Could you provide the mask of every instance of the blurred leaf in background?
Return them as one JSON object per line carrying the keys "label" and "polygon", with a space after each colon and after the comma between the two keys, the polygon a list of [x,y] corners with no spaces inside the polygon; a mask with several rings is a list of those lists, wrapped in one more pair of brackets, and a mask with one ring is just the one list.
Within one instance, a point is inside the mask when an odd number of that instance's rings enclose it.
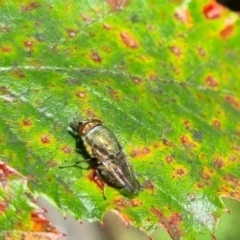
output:
{"label": "blurred leaf in background", "polygon": [[[195,237],[197,233],[214,232],[219,218],[224,208],[219,196],[225,196],[239,200],[240,193],[239,150],[239,123],[240,97],[238,76],[239,58],[239,46],[238,16],[225,10],[215,2],[198,1],[193,2],[145,0],[113,1],[31,1],[2,1],[0,9],[0,72],[0,115],[0,159],[30,178],[28,186],[35,195],[45,195],[54,202],[59,209],[72,213],[76,218],[91,221],[100,220],[106,211],[110,209],[118,210],[126,221],[151,233],[160,222],[174,240],[182,236]],[[107,201],[103,199],[102,190],[94,180],[93,171],[80,168],[59,169],[59,166],[73,163],[85,157],[75,151],[76,141],[68,131],[69,122],[75,119],[99,119],[114,132],[125,150],[137,173],[144,190],[134,199],[126,199],[114,188],[106,187]]]}

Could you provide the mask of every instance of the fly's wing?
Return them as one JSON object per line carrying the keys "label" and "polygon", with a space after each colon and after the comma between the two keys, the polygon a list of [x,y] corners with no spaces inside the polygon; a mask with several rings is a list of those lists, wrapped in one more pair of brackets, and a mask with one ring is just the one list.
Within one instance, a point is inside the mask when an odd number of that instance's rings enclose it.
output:
{"label": "fly's wing", "polygon": [[117,155],[113,156],[110,157],[112,158],[105,159],[101,162],[102,164],[108,172],[112,175],[112,179],[114,179],[116,183],[115,184],[116,186],[120,186],[126,190],[131,194],[135,194],[139,192],[140,190],[140,185],[137,179],[131,164],[130,163],[123,151],[120,151]]}

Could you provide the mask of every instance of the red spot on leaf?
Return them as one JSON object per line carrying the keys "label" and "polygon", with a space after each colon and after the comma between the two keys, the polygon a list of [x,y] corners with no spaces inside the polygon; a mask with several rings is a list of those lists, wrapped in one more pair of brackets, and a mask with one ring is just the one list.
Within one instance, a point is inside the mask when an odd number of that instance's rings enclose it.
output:
{"label": "red spot on leaf", "polygon": [[185,127],[187,130],[191,130],[193,127],[190,121],[191,120],[185,119],[184,118],[183,122],[185,126]]}
{"label": "red spot on leaf", "polygon": [[190,147],[192,144],[188,136],[184,135],[181,136],[181,141],[184,146],[186,147]]}
{"label": "red spot on leaf", "polygon": [[151,212],[159,218],[159,220],[163,226],[167,231],[172,238],[173,239],[180,239],[182,235],[182,232],[180,228],[180,224],[182,220],[182,216],[178,213],[173,213],[171,216],[167,217],[166,217],[162,211],[153,207],[152,206]]}
{"label": "red spot on leaf", "polygon": [[1,48],[1,52],[6,53],[12,52],[12,48],[8,46],[2,46]]}
{"label": "red spot on leaf", "polygon": [[174,146],[173,145],[170,141],[164,138],[165,139],[162,139],[164,145],[170,147]]}
{"label": "red spot on leaf", "polygon": [[206,77],[205,82],[206,86],[212,88],[218,87],[219,85],[218,81],[212,76],[210,75]]}
{"label": "red spot on leaf", "polygon": [[25,76],[24,72],[22,70],[18,69],[17,69],[13,71],[14,75],[18,77],[19,78],[24,78]]}
{"label": "red spot on leaf", "polygon": [[82,99],[86,97],[86,92],[84,91],[77,91],[75,95],[78,96],[76,97]]}
{"label": "red spot on leaf", "polygon": [[33,230],[37,232],[47,232],[58,233],[57,229],[41,214],[43,212],[39,211],[33,211],[31,215],[31,217],[33,225]]}
{"label": "red spot on leaf", "polygon": [[145,157],[151,153],[151,152],[150,148],[146,147],[142,147],[144,148],[134,148],[131,152],[131,154],[130,152],[131,157],[135,158],[135,157],[139,158],[137,157]]}
{"label": "red spot on leaf", "polygon": [[206,52],[205,51],[202,47],[198,47],[197,49],[198,53],[201,57],[205,57],[206,56]]}
{"label": "red spot on leaf", "polygon": [[83,21],[88,24],[89,24],[93,21],[92,20],[89,16],[85,15],[83,15],[81,16]]}
{"label": "red spot on leaf", "polygon": [[25,42],[24,40],[24,45],[29,48],[31,48],[33,45],[33,41],[31,40],[26,40]]}
{"label": "red spot on leaf", "polygon": [[225,98],[227,102],[231,104],[233,106],[238,109],[240,109],[240,103],[239,99],[238,99],[232,95],[227,95]]}
{"label": "red spot on leaf", "polygon": [[173,178],[179,179],[180,178],[186,175],[187,173],[187,169],[185,167],[181,166],[182,167],[177,167],[173,172]]}
{"label": "red spot on leaf", "polygon": [[103,26],[104,29],[108,30],[112,30],[114,28],[109,24],[104,23]]}
{"label": "red spot on leaf", "polygon": [[219,120],[215,119],[212,124],[213,126],[219,129],[221,128],[221,122]]}
{"label": "red spot on leaf", "polygon": [[220,6],[213,2],[212,3],[205,5],[203,9],[203,13],[207,19],[216,19],[220,17],[221,11]]}
{"label": "red spot on leaf", "polygon": [[117,101],[121,100],[120,99],[120,97],[118,91],[113,89],[109,89],[109,93],[112,99],[116,100]]}
{"label": "red spot on leaf", "polygon": [[132,207],[137,207],[142,205],[142,202],[139,200],[135,199],[131,199],[130,201],[129,199],[129,204],[130,202],[129,206]]}
{"label": "red spot on leaf", "polygon": [[222,168],[224,166],[224,162],[223,159],[222,159],[219,157],[217,157],[214,161],[213,163],[216,168]]}
{"label": "red spot on leaf", "polygon": [[41,138],[41,142],[44,144],[49,144],[51,141],[49,136],[47,135],[43,135]]}
{"label": "red spot on leaf", "polygon": [[68,146],[63,146],[61,149],[63,152],[67,154],[71,154],[72,153],[72,149]]}
{"label": "red spot on leaf", "polygon": [[122,9],[126,6],[127,0],[107,0],[108,3],[113,10],[117,10]]}
{"label": "red spot on leaf", "polygon": [[40,7],[40,3],[35,1],[36,2],[32,2],[28,4],[23,6],[22,9],[23,12],[30,11],[31,11],[39,7]]}
{"label": "red spot on leaf", "polygon": [[229,156],[229,161],[231,162],[235,162],[237,160],[236,156],[232,155]]}
{"label": "red spot on leaf", "polygon": [[174,158],[173,156],[166,156],[165,158],[167,163],[169,163],[173,162]]}
{"label": "red spot on leaf", "polygon": [[210,180],[215,172],[213,169],[205,167],[201,172],[200,174],[203,179],[206,180]]}
{"label": "red spot on leaf", "polygon": [[101,179],[98,178],[95,170],[92,169],[88,175],[89,180],[95,183],[97,187],[101,189],[102,192],[104,189],[104,184]]}
{"label": "red spot on leaf", "polygon": [[154,189],[155,187],[153,183],[151,182],[153,181],[147,180],[145,182],[144,180],[143,187],[143,188],[151,192],[151,194],[154,194]]}
{"label": "red spot on leaf", "polygon": [[128,205],[127,201],[125,199],[121,198],[122,199],[118,199],[114,200],[114,203],[117,207],[122,208],[126,208]]}
{"label": "red spot on leaf", "polygon": [[187,9],[180,8],[182,9],[179,9],[175,12],[174,17],[178,20],[186,24],[188,23],[189,25],[191,22],[191,17],[189,11],[185,10]]}
{"label": "red spot on leaf", "polygon": [[4,215],[8,207],[8,202],[6,201],[0,201],[0,217],[3,213]]}
{"label": "red spot on leaf", "polygon": [[155,147],[157,150],[160,146],[160,143],[156,142],[153,144],[154,149]]}
{"label": "red spot on leaf", "polygon": [[77,35],[77,31],[73,29],[66,29],[66,34],[67,32],[68,37],[72,38],[76,36]]}
{"label": "red spot on leaf", "polygon": [[101,63],[102,61],[102,59],[98,53],[99,52],[92,51],[90,56],[93,61],[97,63]]}
{"label": "red spot on leaf", "polygon": [[222,31],[221,29],[220,36],[221,36],[223,40],[225,40],[232,35],[233,35],[234,31],[234,26],[233,24],[229,24],[231,25],[227,25]]}
{"label": "red spot on leaf", "polygon": [[31,120],[29,119],[25,119],[27,118],[23,119],[22,124],[23,127],[29,127],[33,125]]}
{"label": "red spot on leaf", "polygon": [[142,81],[140,78],[134,77],[133,76],[132,80],[134,84],[139,85],[143,82]]}
{"label": "red spot on leaf", "polygon": [[86,118],[91,119],[96,118],[94,119],[98,119],[97,115],[90,109],[86,109],[85,112]]}
{"label": "red spot on leaf", "polygon": [[169,47],[174,54],[178,56],[180,56],[182,53],[180,48],[176,46],[173,46]]}
{"label": "red spot on leaf", "polygon": [[0,162],[0,181],[4,181],[8,176],[9,178],[9,175],[19,175],[19,173],[12,168],[10,167],[5,163],[1,161]]}
{"label": "red spot on leaf", "polygon": [[121,32],[120,35],[122,41],[128,48],[132,48],[134,49],[139,47],[139,46],[138,42],[134,39],[135,38],[128,33],[126,32]]}

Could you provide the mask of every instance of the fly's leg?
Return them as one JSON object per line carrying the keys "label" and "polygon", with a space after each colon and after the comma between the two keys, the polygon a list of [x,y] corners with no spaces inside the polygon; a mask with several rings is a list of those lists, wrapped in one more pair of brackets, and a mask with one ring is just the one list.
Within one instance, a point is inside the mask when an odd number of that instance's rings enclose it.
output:
{"label": "fly's leg", "polygon": [[[91,159],[87,159],[85,160],[80,160],[76,162],[73,164],[65,166],[59,166],[60,169],[72,167],[79,167],[79,165],[77,164],[84,162],[89,162],[93,160]],[[87,169],[91,168],[89,167],[87,168],[85,169]]]}
{"label": "fly's leg", "polygon": [[106,200],[105,187],[105,185],[100,174],[99,170],[97,169],[95,169],[96,174],[99,181],[101,185],[100,187],[103,189],[103,196],[104,200]]}

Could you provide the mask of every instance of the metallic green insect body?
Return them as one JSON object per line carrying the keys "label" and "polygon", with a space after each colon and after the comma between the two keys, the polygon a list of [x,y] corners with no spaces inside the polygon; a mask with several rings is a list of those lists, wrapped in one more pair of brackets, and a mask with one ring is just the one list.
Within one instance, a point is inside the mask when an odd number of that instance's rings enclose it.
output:
{"label": "metallic green insect body", "polygon": [[113,187],[118,189],[124,195],[130,198],[136,196],[139,192],[141,188],[133,169],[133,168],[117,139],[113,133],[109,129],[103,125],[101,121],[96,119],[81,121],[77,125],[72,123],[70,125],[73,130],[77,132],[79,136],[83,141],[87,151],[91,157],[92,161],[96,161],[96,173],[107,183]]}

